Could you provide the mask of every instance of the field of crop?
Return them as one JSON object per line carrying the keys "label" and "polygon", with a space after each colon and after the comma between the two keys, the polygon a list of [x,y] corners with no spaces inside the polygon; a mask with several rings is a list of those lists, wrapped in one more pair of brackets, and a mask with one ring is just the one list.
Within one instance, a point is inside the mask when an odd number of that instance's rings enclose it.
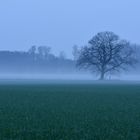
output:
{"label": "field of crop", "polygon": [[6,84],[0,85],[0,140],[140,140],[140,84],[91,84],[93,83],[85,84],[84,83],[78,84],[55,84],[38,84]]}

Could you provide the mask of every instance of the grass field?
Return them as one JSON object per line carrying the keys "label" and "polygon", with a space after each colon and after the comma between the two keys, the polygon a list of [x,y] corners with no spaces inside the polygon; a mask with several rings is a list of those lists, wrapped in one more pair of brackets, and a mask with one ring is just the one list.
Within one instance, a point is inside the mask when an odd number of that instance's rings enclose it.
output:
{"label": "grass field", "polygon": [[98,84],[93,83],[85,84],[84,83],[78,84],[71,84],[73,83],[61,84],[54,83],[46,84],[39,84],[35,83],[33,84],[6,84],[0,85],[0,140],[140,140],[140,84]]}

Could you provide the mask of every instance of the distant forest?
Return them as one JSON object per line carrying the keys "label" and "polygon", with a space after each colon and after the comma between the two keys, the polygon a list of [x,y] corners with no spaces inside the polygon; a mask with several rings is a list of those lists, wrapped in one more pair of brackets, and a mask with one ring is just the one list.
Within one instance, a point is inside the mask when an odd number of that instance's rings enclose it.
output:
{"label": "distant forest", "polygon": [[[27,73],[36,74],[60,74],[71,74],[76,73],[74,74],[80,73],[84,73],[84,70],[79,70],[76,66],[76,60],[78,53],[78,48],[80,47],[74,46],[73,49],[73,60],[72,58],[70,59],[67,58],[65,52],[60,52],[59,56],[54,55],[51,51],[51,48],[49,47],[43,46],[35,47],[37,46],[33,46],[27,51],[23,51],[25,52],[19,51],[0,51],[0,73],[3,74],[9,73],[14,74],[29,74]],[[133,68],[129,71],[135,71],[135,73],[140,73],[140,63],[138,63],[133,70]],[[136,55],[139,61],[140,59],[140,49],[138,46],[137,50]]]}
{"label": "distant forest", "polygon": [[0,72],[3,73],[43,73],[41,74],[50,73],[75,73],[77,70],[75,66],[75,61],[71,59],[67,59],[65,53],[61,51],[59,56],[57,56],[52,53],[51,54],[51,49],[50,47],[42,46],[39,47],[33,46],[26,52],[16,51],[0,51]]}

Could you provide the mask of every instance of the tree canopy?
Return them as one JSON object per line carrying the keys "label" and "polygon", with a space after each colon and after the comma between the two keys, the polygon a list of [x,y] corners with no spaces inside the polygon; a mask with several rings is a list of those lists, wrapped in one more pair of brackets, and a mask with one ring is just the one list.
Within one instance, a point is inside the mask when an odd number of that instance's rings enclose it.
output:
{"label": "tree canopy", "polygon": [[107,32],[101,32],[96,35],[90,40],[88,45],[81,48],[79,57],[77,61],[77,66],[79,66],[81,68],[85,68],[89,69],[93,72],[100,74],[100,79],[103,80],[107,74],[118,72],[123,69],[127,69],[129,65],[133,65],[136,61],[134,57],[134,49],[128,41],[120,39],[119,36],[111,32],[105,31]]}

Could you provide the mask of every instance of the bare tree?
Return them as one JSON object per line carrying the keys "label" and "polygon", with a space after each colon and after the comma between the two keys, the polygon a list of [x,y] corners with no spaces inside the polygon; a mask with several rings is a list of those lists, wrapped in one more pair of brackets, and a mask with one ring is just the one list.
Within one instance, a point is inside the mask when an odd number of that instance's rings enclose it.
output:
{"label": "bare tree", "polygon": [[63,51],[62,50],[59,54],[59,58],[63,60],[66,59],[66,53]]}
{"label": "bare tree", "polygon": [[38,49],[39,56],[42,58],[47,58],[51,50],[51,48],[46,46],[39,46]]}
{"label": "bare tree", "polygon": [[33,54],[33,56],[36,52],[36,46],[34,45],[35,46],[31,46],[31,47],[28,51],[29,54]]}
{"label": "bare tree", "polygon": [[129,42],[128,42],[124,40],[120,40],[120,39],[117,35],[112,32],[101,32],[96,35],[89,41],[89,45],[84,47],[80,50],[80,54],[78,59],[77,62],[77,66],[79,66],[81,68],[87,68],[93,71],[94,72],[98,72],[96,73],[100,74],[100,79],[103,80],[104,80],[105,76],[111,73],[118,72],[122,69],[127,69],[129,65],[133,65],[136,61],[134,55],[134,51]]}
{"label": "bare tree", "polygon": [[78,59],[79,55],[79,47],[76,45],[74,45],[72,49],[73,49],[72,52],[74,60],[75,61]]}
{"label": "bare tree", "polygon": [[30,46],[32,47],[28,50],[28,53],[32,56],[35,61],[36,59],[36,51],[37,49],[35,45],[34,46]]}

